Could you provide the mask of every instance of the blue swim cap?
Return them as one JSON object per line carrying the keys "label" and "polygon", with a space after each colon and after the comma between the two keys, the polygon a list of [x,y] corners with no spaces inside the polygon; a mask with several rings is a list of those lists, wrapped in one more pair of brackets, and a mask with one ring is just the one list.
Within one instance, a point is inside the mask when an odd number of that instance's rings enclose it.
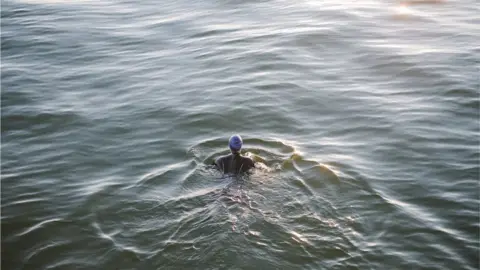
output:
{"label": "blue swim cap", "polygon": [[243,143],[242,138],[238,135],[234,135],[230,137],[229,142],[229,146],[232,150],[239,151],[241,148]]}

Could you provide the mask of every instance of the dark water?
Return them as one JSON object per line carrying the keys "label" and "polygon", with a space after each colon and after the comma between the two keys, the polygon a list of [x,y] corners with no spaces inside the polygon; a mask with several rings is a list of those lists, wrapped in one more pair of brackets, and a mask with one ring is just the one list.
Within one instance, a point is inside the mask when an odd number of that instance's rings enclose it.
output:
{"label": "dark water", "polygon": [[[1,248],[2,269],[479,269],[480,236],[479,201],[480,69],[480,8],[476,0],[402,4],[394,1],[286,1],[278,0],[256,1],[225,0],[177,1],[11,1],[1,1]],[[224,177],[207,166],[214,157],[227,153],[227,139],[233,132],[244,136],[244,153],[252,155],[260,162],[250,176]]]}

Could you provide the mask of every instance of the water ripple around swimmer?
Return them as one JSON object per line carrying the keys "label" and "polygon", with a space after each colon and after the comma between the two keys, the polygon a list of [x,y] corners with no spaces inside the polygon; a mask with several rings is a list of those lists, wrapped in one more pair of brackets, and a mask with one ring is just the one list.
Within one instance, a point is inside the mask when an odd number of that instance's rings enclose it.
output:
{"label": "water ripple around swimmer", "polygon": [[[130,198],[119,205],[108,204],[99,208],[95,207],[96,226],[112,233],[101,232],[100,236],[117,246],[115,254],[122,249],[131,250],[136,254],[143,254],[136,251],[142,250],[151,263],[161,254],[172,259],[180,252],[189,254],[195,258],[199,257],[193,253],[199,250],[207,250],[204,256],[214,256],[220,251],[209,244],[210,239],[219,237],[219,233],[225,237],[232,233],[242,233],[253,246],[267,245],[279,256],[294,247],[298,256],[292,256],[292,266],[301,258],[308,260],[312,265],[316,265],[315,258],[321,254],[331,258],[333,263],[343,257],[349,258],[342,250],[349,247],[333,247],[320,253],[318,249],[324,243],[341,236],[342,230],[332,235],[319,238],[315,235],[321,227],[324,235],[330,229],[338,227],[337,214],[333,209],[320,211],[321,215],[311,220],[312,211],[319,211],[317,207],[311,208],[308,201],[297,200],[294,207],[298,209],[297,214],[288,209],[289,205],[283,206],[285,199],[293,200],[293,193],[289,192],[277,198],[272,194],[290,186],[285,184],[275,185],[275,181],[281,181],[284,176],[278,175],[276,180],[258,179],[262,173],[252,175],[250,180],[226,178],[211,182],[212,174],[187,160],[184,162],[144,176],[135,185],[140,186],[151,185],[152,179],[173,178],[178,179],[179,175],[168,177],[166,175],[177,170],[184,172],[186,167],[193,166],[190,173],[182,174],[184,188],[178,197],[156,200],[147,193],[137,193],[139,189],[125,189],[119,195],[128,197],[132,196],[143,198],[142,203],[133,205]],[[277,155],[282,154],[284,159],[288,159],[295,148],[279,141],[253,139],[246,139],[246,143],[252,144],[252,150],[259,147],[263,148],[266,153]],[[199,143],[188,151],[201,161],[213,155],[209,152],[222,144],[224,140],[214,140]],[[298,155],[294,158],[300,172],[314,168],[318,163],[304,160]],[[125,217],[122,230],[118,226],[106,222],[113,213]],[[160,236],[164,235],[167,240],[157,243],[144,238],[156,232]],[[128,235],[135,235],[140,240],[121,245]],[[285,240],[272,242],[275,236]],[[318,191],[318,187],[314,185],[309,188]],[[282,170],[292,170],[286,167]],[[324,224],[319,227],[317,223]],[[102,196],[98,193],[95,197]],[[89,201],[95,201],[93,197]],[[322,174],[318,171],[317,176]]]}

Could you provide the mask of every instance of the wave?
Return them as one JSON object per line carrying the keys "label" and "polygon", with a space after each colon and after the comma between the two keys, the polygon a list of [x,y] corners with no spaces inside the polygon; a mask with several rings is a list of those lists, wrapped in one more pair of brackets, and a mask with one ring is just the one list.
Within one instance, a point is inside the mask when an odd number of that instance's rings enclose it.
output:
{"label": "wave", "polygon": [[9,132],[18,130],[35,132],[39,132],[43,131],[48,132],[55,132],[64,130],[66,128],[71,128],[82,127],[85,123],[85,119],[76,113],[71,111],[66,111],[64,112],[52,112],[30,113],[13,113],[3,112],[2,114],[1,121],[2,135]]}

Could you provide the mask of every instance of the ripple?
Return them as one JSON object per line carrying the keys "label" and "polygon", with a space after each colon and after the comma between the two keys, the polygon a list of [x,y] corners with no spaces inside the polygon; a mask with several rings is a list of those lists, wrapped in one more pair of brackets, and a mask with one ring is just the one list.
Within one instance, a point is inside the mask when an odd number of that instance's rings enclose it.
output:
{"label": "ripple", "polygon": [[55,112],[57,113],[43,112],[45,113],[32,114],[2,114],[2,135],[4,131],[7,133],[11,131],[22,130],[27,130],[48,131],[52,130],[54,132],[64,126],[74,125],[78,125],[83,126],[83,118],[74,112]]}
{"label": "ripple", "polygon": [[52,219],[46,220],[39,223],[18,234],[15,236],[19,237],[22,236],[39,229],[43,227],[47,224],[57,222],[63,220],[58,218],[54,218]]}
{"label": "ripple", "polygon": [[63,248],[71,243],[71,241],[68,240],[64,241],[52,242],[44,244],[39,247],[37,247],[25,257],[25,262],[28,263],[35,260],[37,258],[42,254],[45,255],[45,253],[54,252],[54,250]]}
{"label": "ripple", "polygon": [[236,31],[233,29],[211,29],[213,30],[208,30],[202,31],[191,36],[188,38],[195,39],[202,38],[206,38],[214,36],[220,36],[226,33],[233,33]]}
{"label": "ripple", "polygon": [[[145,188],[150,188],[154,186],[158,186],[160,184],[167,185],[172,184],[168,181],[165,182],[161,180],[176,179],[168,175],[168,173],[171,173],[176,170],[183,170],[187,168],[192,168],[192,166],[196,164],[192,160],[188,160],[177,164],[173,164],[169,166],[163,167],[159,170],[152,172],[148,173],[140,178],[136,183],[135,186],[145,186]],[[185,178],[184,176],[180,178]]]}
{"label": "ripple", "polygon": [[[114,239],[115,234],[107,234],[102,231],[99,224],[94,222],[92,225],[95,229],[97,232],[99,238],[104,239],[111,242],[117,250],[126,251],[133,254],[133,258],[134,257],[140,262],[140,258],[136,255],[139,254],[147,254],[149,253],[140,250],[135,247],[125,245]],[[125,256],[125,254],[122,255]]]}
{"label": "ripple", "polygon": [[[253,154],[255,158],[269,163],[281,161],[281,158],[287,158],[291,153],[295,151],[295,148],[279,140],[271,139],[272,140],[244,137],[244,144],[243,151],[247,154]],[[199,142],[187,151],[206,164],[210,165],[215,157],[229,153],[228,146],[228,138],[219,138],[212,140],[207,140]]]}

